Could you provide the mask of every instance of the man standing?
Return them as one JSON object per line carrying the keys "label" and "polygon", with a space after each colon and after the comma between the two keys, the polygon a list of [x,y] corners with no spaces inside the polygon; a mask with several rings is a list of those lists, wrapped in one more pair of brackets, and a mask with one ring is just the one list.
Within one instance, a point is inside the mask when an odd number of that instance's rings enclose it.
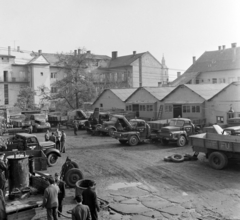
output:
{"label": "man standing", "polygon": [[87,189],[83,191],[82,195],[83,199],[83,204],[88,206],[89,207],[92,219],[93,220],[98,220],[98,216],[97,212],[101,211],[100,210],[97,199],[97,197],[96,193],[93,189],[93,186],[94,188],[96,184],[93,181],[91,185],[90,183]]}
{"label": "man standing", "polygon": [[78,126],[77,121],[74,121],[74,134],[77,135]]}
{"label": "man standing", "polygon": [[49,131],[48,129],[45,135],[45,141],[49,141],[50,135]]}
{"label": "man standing", "polygon": [[49,138],[49,140],[55,143],[56,143],[56,138],[53,132],[52,133],[52,134]]}
{"label": "man standing", "polygon": [[58,198],[58,208],[59,214],[58,212],[58,217],[60,217],[60,213],[62,213],[62,204],[63,200],[65,197],[65,184],[64,182],[60,180],[60,177],[58,173],[55,173],[55,184],[59,187]]}
{"label": "man standing", "polygon": [[0,190],[4,191],[3,192],[4,197],[5,195],[5,185],[7,177],[7,166],[5,162],[4,163],[4,158],[5,154],[1,152],[0,153]]}
{"label": "man standing", "polygon": [[62,131],[61,140],[61,148],[60,148],[62,153],[65,153],[65,147],[66,135],[64,131]]}
{"label": "man standing", "polygon": [[60,151],[62,150],[59,148],[61,148],[60,144],[61,138],[61,133],[57,128],[56,133],[56,148]]}
{"label": "man standing", "polygon": [[50,220],[55,219],[53,220],[58,220],[57,214],[58,200],[58,189],[54,184],[54,180],[51,176],[49,179],[49,181],[50,185],[45,189],[44,194],[42,208],[46,208],[47,210],[47,219]]}
{"label": "man standing", "polygon": [[72,220],[89,220],[93,219],[91,217],[90,211],[88,206],[82,204],[82,197],[81,195],[77,195],[75,198],[76,202],[77,202],[77,206],[72,210]]}

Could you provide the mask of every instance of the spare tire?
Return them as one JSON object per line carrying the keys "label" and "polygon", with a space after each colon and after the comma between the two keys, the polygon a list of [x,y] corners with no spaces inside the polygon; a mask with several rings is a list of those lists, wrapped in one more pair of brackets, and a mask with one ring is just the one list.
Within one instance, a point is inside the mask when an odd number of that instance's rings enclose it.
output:
{"label": "spare tire", "polygon": [[164,161],[168,162],[172,162],[172,160],[171,156],[165,156],[164,159]]}
{"label": "spare tire", "polygon": [[76,182],[82,179],[83,179],[83,175],[81,171],[77,168],[73,168],[69,170],[66,174],[64,179],[66,183],[69,187],[75,187]]}
{"label": "spare tire", "polygon": [[183,162],[184,160],[184,156],[183,156],[179,154],[175,154],[171,156],[172,161],[175,162]]}

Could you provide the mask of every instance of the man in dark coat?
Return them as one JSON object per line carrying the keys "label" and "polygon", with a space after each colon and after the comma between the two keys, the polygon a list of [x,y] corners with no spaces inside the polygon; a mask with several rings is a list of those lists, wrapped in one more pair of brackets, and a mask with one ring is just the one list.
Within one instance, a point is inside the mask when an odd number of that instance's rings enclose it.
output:
{"label": "man in dark coat", "polygon": [[77,135],[78,125],[77,121],[74,121],[74,134]]}
{"label": "man in dark coat", "polygon": [[5,186],[7,175],[7,166],[5,162],[4,163],[4,158],[5,154],[1,152],[0,153],[0,188],[3,192],[3,195],[5,195]]}
{"label": "man in dark coat", "polygon": [[53,220],[51,219],[58,220],[57,212],[58,204],[58,193],[59,189],[58,188],[54,183],[55,183],[53,177],[50,177],[49,180],[50,185],[45,189],[44,194],[42,206],[42,208],[46,208],[47,210],[47,220]]}
{"label": "man in dark coat", "polygon": [[81,195],[77,195],[75,198],[76,202],[78,203],[76,207],[72,210],[72,220],[92,220],[89,208],[88,206],[82,204],[82,197]]}
{"label": "man in dark coat", "polygon": [[61,148],[60,148],[62,153],[65,153],[65,144],[66,138],[66,134],[63,130],[62,132],[61,139]]}
{"label": "man in dark coat", "polygon": [[60,177],[58,173],[55,173],[55,184],[59,187],[58,198],[58,211],[59,211],[58,215],[60,218],[60,213],[62,213],[62,203],[65,197],[65,183],[59,179],[61,178]]}
{"label": "man in dark coat", "polygon": [[97,212],[101,211],[100,210],[97,199],[97,197],[96,193],[93,189],[93,186],[94,188],[96,184],[94,183],[91,184],[90,183],[87,189],[83,191],[82,195],[83,199],[83,204],[88,206],[89,207],[92,219],[93,220],[98,220],[98,216]]}

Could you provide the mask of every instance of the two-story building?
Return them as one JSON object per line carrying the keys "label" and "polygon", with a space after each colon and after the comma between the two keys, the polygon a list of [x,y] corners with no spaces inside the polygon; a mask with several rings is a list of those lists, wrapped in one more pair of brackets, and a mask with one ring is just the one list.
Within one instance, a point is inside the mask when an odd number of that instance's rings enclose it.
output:
{"label": "two-story building", "polygon": [[181,84],[209,84],[230,83],[236,81],[240,81],[240,47],[237,47],[237,43],[232,43],[231,48],[227,48],[224,46],[218,46],[218,50],[212,51],[207,51],[202,54],[197,60],[193,56],[193,63],[185,72],[172,82],[171,81],[171,86],[177,86]]}

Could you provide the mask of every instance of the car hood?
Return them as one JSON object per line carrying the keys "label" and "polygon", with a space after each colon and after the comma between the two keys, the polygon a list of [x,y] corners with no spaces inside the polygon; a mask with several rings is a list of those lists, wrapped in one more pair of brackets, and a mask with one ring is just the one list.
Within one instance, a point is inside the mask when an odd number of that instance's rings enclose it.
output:
{"label": "car hood", "polygon": [[110,121],[106,121],[102,124],[105,126],[115,125],[116,122]]}
{"label": "car hood", "polygon": [[167,132],[180,131],[180,127],[171,126],[167,126],[162,128],[161,127],[161,132]]}
{"label": "car hood", "polygon": [[41,147],[46,149],[47,148],[51,148],[55,147],[55,143],[51,141],[46,141],[48,142],[41,142],[39,143]]}

